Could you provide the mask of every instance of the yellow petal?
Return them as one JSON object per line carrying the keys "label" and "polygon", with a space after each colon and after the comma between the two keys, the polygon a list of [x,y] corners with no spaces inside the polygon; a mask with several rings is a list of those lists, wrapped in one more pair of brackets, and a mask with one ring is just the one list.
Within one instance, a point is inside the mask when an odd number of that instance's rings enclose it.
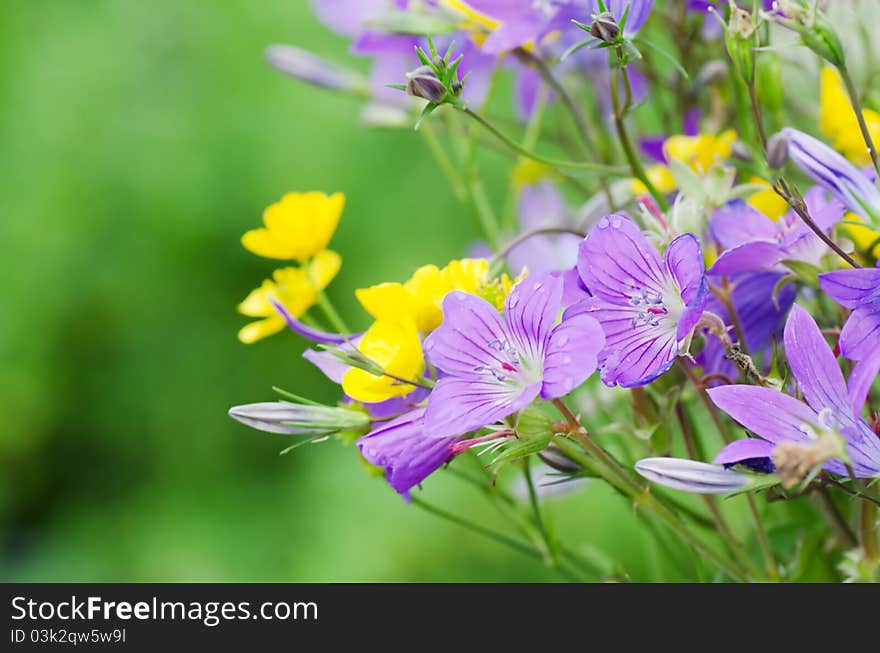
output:
{"label": "yellow petal", "polygon": [[[676,182],[671,172],[668,167],[662,164],[657,164],[646,169],[645,172],[649,180],[658,192],[665,193],[670,192],[676,188]],[[644,195],[648,193],[648,190],[644,183],[637,179],[631,179],[631,188],[634,195]]]}
{"label": "yellow petal", "polygon": [[342,260],[339,254],[331,250],[324,250],[317,253],[311,260],[308,265],[308,278],[321,290],[325,289],[336,276],[341,268]]}
{"label": "yellow petal", "polygon": [[[820,115],[820,129],[832,142],[833,147],[856,165],[863,166],[870,164],[871,159],[860,129],[855,111],[850,102],[838,72],[833,67],[827,66],[821,70]],[[862,112],[870,134],[875,143],[880,139],[880,114],[867,108]]]}
{"label": "yellow petal", "polygon": [[853,213],[847,213],[839,227],[853,240],[856,250],[860,253],[864,252],[876,257],[880,257],[880,232],[866,225],[856,224],[852,224],[856,222],[860,223],[864,221],[860,217]]}
{"label": "yellow petal", "polygon": [[748,182],[754,184],[759,184],[766,187],[765,189],[753,194],[748,198],[747,203],[760,212],[772,220],[777,220],[788,211],[788,203],[778,195],[767,182],[757,177],[752,177]]}
{"label": "yellow petal", "polygon": [[667,139],[664,144],[664,151],[667,158],[679,160],[687,164],[696,172],[701,174],[706,172],[715,164],[727,159],[732,154],[732,146],[736,139],[736,133],[730,129],[718,135],[704,134],[695,136],[675,135]]}
{"label": "yellow petal", "polygon": [[[362,338],[358,347],[361,352],[379,365],[384,370],[402,379],[415,380],[424,372],[425,363],[418,331],[413,321],[402,322],[377,320],[367,331]],[[358,401],[373,403],[394,397],[406,395],[416,387],[383,375],[374,375],[358,368],[352,368],[343,377],[343,389],[346,394]]]}
{"label": "yellow petal", "polygon": [[365,310],[376,320],[393,321],[399,317],[403,319],[413,319],[415,298],[401,283],[384,283],[366,288],[356,289],[355,295]]}
{"label": "yellow petal", "polygon": [[488,261],[484,259],[462,259],[450,262],[443,271],[448,291],[457,290],[474,294],[478,291],[482,284],[486,282],[488,275]]}
{"label": "yellow petal", "polygon": [[285,324],[282,318],[276,314],[265,319],[250,323],[244,326],[238,333],[238,337],[241,342],[247,344],[251,344],[261,339],[277,333],[284,328]]}
{"label": "yellow petal", "polygon": [[279,201],[266,208],[263,214],[265,228],[248,231],[241,239],[244,247],[255,254],[269,258],[282,259],[295,259],[303,262],[325,249],[337,226],[345,201],[344,195],[338,193],[330,196],[318,192],[288,193]]}

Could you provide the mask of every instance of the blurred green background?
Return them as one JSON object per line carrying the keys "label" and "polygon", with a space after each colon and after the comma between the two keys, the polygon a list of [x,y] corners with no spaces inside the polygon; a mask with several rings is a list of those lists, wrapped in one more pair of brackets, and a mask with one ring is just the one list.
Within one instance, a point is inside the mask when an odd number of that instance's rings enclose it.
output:
{"label": "blurred green background", "polygon": [[[368,477],[352,449],[333,442],[278,457],[288,440],[247,429],[225,416],[229,405],[271,399],[271,385],[307,391],[316,398],[333,401],[335,388],[299,358],[304,343],[289,332],[246,347],[234,335],[246,321],[234,306],[274,268],[272,262],[249,255],[239,244],[240,233],[259,224],[262,208],[290,190],[343,191],[349,202],[332,245],[345,259],[329,295],[350,316],[360,315],[351,293],[355,287],[407,277],[417,265],[459,257],[477,236],[471,221],[448,192],[429,192],[437,172],[418,135],[406,130],[369,129],[357,124],[361,103],[298,84],[264,65],[263,48],[274,41],[292,43],[364,68],[347,54],[347,44],[316,22],[304,0],[202,2],[119,0],[5,2],[0,12],[5,37],[0,42],[0,151],[4,306],[0,314],[0,578],[15,581],[370,581],[551,580],[558,577],[537,562],[408,506],[380,480]],[[586,542],[621,560],[635,579],[675,577],[636,522],[632,508],[597,485],[550,502],[548,512],[566,543]],[[508,526],[479,492],[442,472],[425,483],[427,500],[501,529]]]}

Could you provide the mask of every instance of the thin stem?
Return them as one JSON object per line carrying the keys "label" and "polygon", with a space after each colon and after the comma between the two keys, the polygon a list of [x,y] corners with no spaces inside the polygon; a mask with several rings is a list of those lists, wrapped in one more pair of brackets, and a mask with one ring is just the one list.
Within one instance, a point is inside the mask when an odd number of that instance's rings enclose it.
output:
{"label": "thin stem", "polygon": [[554,567],[558,564],[554,543],[547,529],[542,515],[539,501],[529,466],[529,462],[526,458],[523,465],[525,479],[529,496],[529,500],[533,515],[533,519],[540,535],[545,549],[549,566]]}
{"label": "thin stem", "polygon": [[629,173],[626,168],[601,164],[585,162],[577,162],[562,160],[546,157],[530,151],[524,148],[497,129],[481,116],[467,107],[455,105],[456,109],[463,113],[480,124],[505,145],[514,152],[520,155],[552,167],[573,169],[586,171],[624,178]]}
{"label": "thin stem", "polygon": [[830,485],[839,489],[850,496],[861,499],[861,500],[873,503],[880,506],[880,500],[875,499],[875,498],[849,488],[835,479],[828,477],[823,479],[826,485]]}
{"label": "thin stem", "polygon": [[575,229],[563,227],[546,227],[537,229],[521,234],[510,241],[493,255],[493,259],[500,259],[506,256],[516,247],[525,241],[535,236],[557,234],[569,234],[578,236],[583,238],[587,235],[582,231]]}
{"label": "thin stem", "polygon": [[438,139],[432,125],[431,121],[425,121],[422,125],[420,131],[424,138],[430,152],[441,171],[449,182],[454,194],[459,201],[464,201],[466,197],[467,193],[464,183],[457,171],[454,164]]}
{"label": "thin stem", "polygon": [[865,560],[876,566],[880,558],[880,545],[878,545],[877,521],[878,515],[878,506],[873,503],[867,502],[861,503],[859,518],[859,531],[863,554]]}
{"label": "thin stem", "polygon": [[324,291],[314,284],[313,284],[316,291],[316,296],[321,309],[334,328],[340,333],[351,333],[344,321],[335,309]]}
{"label": "thin stem", "polygon": [[847,66],[845,64],[838,67],[840,73],[850,99],[850,102],[855,113],[861,133],[867,147],[873,165],[876,172],[880,175],[880,160],[868,126],[865,120],[860,98]]}
{"label": "thin stem", "polygon": [[746,493],[746,497],[750,513],[754,522],[757,537],[765,562],[768,574],[771,580],[778,581],[779,577],[777,565],[767,533],[763,525],[757,505],[756,501],[751,493]]}
{"label": "thin stem", "polygon": [[[680,538],[709,560],[734,580],[743,581],[747,579],[736,564],[710,547],[697,536],[671,511],[653,495],[632,478],[606,451],[591,439],[576,417],[562,400],[554,398],[553,403],[567,421],[571,429],[568,435],[600,463],[599,473],[602,477],[630,497],[636,504],[646,508],[662,521]],[[589,456],[585,456],[577,447],[569,447],[562,437],[557,443],[565,452],[586,466],[596,468],[594,462]]]}
{"label": "thin stem", "polygon": [[611,95],[614,112],[614,122],[617,135],[632,173],[646,188],[661,210],[665,212],[669,208],[666,200],[650,181],[639,158],[636,153],[625,124],[625,114],[620,104],[618,78],[616,72],[619,69],[623,71],[624,79],[628,82],[628,75],[625,64],[612,69],[611,82]]}
{"label": "thin stem", "polygon": [[732,299],[732,288],[729,283],[727,277],[723,277],[722,282],[722,287],[717,287],[710,283],[710,289],[713,294],[722,304],[727,312],[732,323],[737,336],[737,340],[743,353],[748,354],[748,350],[745,335],[745,331],[738,313]]}
{"label": "thin stem", "polygon": [[837,536],[842,546],[846,548],[854,548],[859,544],[849,525],[840,513],[829,494],[827,488],[823,487],[817,487],[815,494],[819,509],[823,516]]}

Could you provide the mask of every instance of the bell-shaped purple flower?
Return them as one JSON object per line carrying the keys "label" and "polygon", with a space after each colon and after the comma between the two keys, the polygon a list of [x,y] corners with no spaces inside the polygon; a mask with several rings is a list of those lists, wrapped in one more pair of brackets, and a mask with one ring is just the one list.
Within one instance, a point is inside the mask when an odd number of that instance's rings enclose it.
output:
{"label": "bell-shaped purple flower", "polygon": [[524,408],[537,398],[550,399],[565,395],[588,378],[596,368],[598,354],[604,344],[602,329],[594,318],[584,314],[566,315],[556,324],[562,305],[564,279],[555,275],[537,275],[528,277],[516,286],[507,299],[503,316],[483,298],[461,292],[451,292],[443,301],[444,322],[425,340],[424,349],[431,363],[447,375],[438,381],[429,398],[425,416],[425,430],[430,438],[445,438],[470,432],[492,424]]}
{"label": "bell-shaped purple flower", "polygon": [[841,331],[839,342],[841,354],[846,357],[857,362],[851,373],[849,384],[854,410],[860,411],[866,399],[871,386],[880,372],[880,267],[839,270],[819,275],[819,282],[822,289],[841,306],[853,310]]}
{"label": "bell-shaped purple flower", "polygon": [[634,223],[624,215],[614,214],[600,220],[580,246],[578,268],[582,280],[593,296],[571,309],[572,313],[591,315],[599,321],[605,333],[606,345],[600,355],[602,381],[610,386],[635,387],[645,385],[666,372],[686,346],[705,308],[708,298],[708,288],[699,240],[692,234],[681,235],[671,243],[662,258]]}
{"label": "bell-shaped purple flower", "polygon": [[[817,444],[821,435],[830,433],[843,438],[853,471],[858,477],[872,477],[880,474],[880,440],[853,406],[853,386],[848,388],[837,362],[814,320],[802,307],[795,305],[790,314],[784,331],[784,342],[788,363],[806,403],[772,388],[746,385],[721,386],[708,391],[713,403],[760,438],[737,441],[725,447],[715,460],[716,464],[732,465],[745,461],[767,461],[783,443],[811,446]],[[825,470],[842,475],[848,473],[841,458],[834,458],[823,464]]]}
{"label": "bell-shaped purple flower", "polygon": [[876,223],[880,221],[880,192],[866,175],[833,149],[820,141],[804,133],[792,128],[784,128],[781,133],[788,142],[790,159],[808,176],[816,183],[828,190],[851,211]]}
{"label": "bell-shaped purple flower", "polygon": [[380,424],[372,431],[358,440],[357,445],[364,458],[373,465],[384,468],[387,481],[392,488],[408,500],[410,489],[417,485],[453,457],[450,447],[458,438],[454,437],[439,438],[427,437],[424,426],[424,408],[417,408],[389,422]]}

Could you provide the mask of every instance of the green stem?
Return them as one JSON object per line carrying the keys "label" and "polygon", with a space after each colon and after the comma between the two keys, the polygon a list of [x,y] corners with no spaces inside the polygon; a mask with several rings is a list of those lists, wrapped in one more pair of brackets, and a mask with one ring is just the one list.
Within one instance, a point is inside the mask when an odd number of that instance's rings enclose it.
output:
{"label": "green stem", "polygon": [[[611,82],[611,95],[614,112],[614,122],[617,135],[632,173],[647,189],[661,210],[665,212],[669,207],[666,200],[650,181],[636,152],[626,127],[625,120],[625,112],[620,103],[618,77],[616,71],[621,70],[625,81],[625,85],[629,86],[628,74],[625,65],[620,65],[612,69]],[[618,57],[622,56],[618,52]]]}
{"label": "green stem", "polygon": [[534,521],[540,535],[546,552],[548,566],[555,567],[558,563],[555,545],[547,529],[542,515],[539,501],[529,466],[528,458],[524,460],[523,469],[529,496],[529,500],[533,515]]}
{"label": "green stem", "polygon": [[557,443],[566,453],[588,468],[597,468],[594,462],[598,462],[599,473],[607,481],[630,497],[637,505],[645,508],[662,521],[681,539],[727,574],[730,578],[740,581],[747,580],[736,564],[710,547],[699,537],[689,530],[681,520],[652,494],[637,482],[601,447],[592,440],[580,424],[577,418],[562,400],[554,399],[554,404],[571,427],[570,436],[583,450],[592,455],[595,461],[583,453],[580,448],[569,445],[565,438],[560,438]]}
{"label": "green stem", "polygon": [[746,497],[750,513],[754,522],[757,537],[765,562],[766,569],[771,580],[776,581],[780,580],[776,562],[768,536],[761,520],[756,501],[751,493],[746,493]]}
{"label": "green stem", "polygon": [[628,170],[622,167],[586,162],[578,162],[562,160],[546,157],[530,151],[520,145],[501,132],[481,116],[465,106],[455,105],[456,109],[481,125],[506,146],[515,153],[551,167],[573,169],[603,174],[611,176],[624,177],[628,174]]}
{"label": "green stem", "polygon": [[880,160],[869,129],[864,117],[864,114],[859,96],[847,66],[844,64],[838,68],[847,91],[849,98],[857,119],[861,133],[869,152],[873,166],[878,175],[880,175]]}
{"label": "green stem", "polygon": [[425,121],[421,127],[420,132],[423,136],[430,152],[441,171],[449,182],[454,194],[459,201],[465,201],[467,192],[463,181],[457,171],[454,164],[438,139],[430,121]]}
{"label": "green stem", "polygon": [[317,299],[319,305],[327,318],[333,326],[338,332],[343,334],[351,332],[346,325],[344,321],[335,309],[325,293],[315,285]]}

